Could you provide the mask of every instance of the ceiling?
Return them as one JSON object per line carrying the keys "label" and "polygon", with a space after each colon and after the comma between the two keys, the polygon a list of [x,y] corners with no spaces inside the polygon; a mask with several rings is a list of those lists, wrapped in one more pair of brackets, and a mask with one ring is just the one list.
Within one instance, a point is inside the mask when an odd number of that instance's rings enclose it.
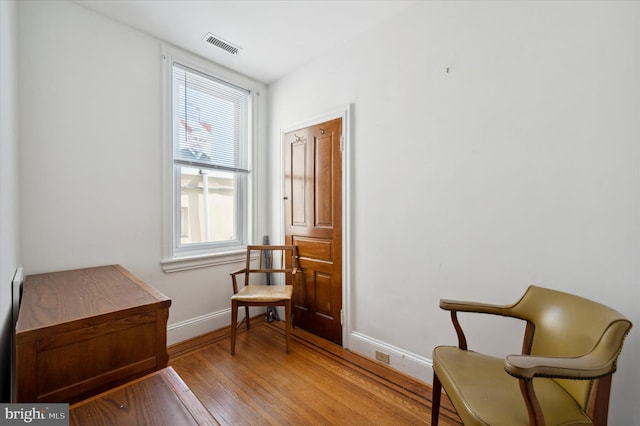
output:
{"label": "ceiling", "polygon": [[[415,0],[192,0],[74,0],[78,4],[163,40],[204,57],[267,84],[275,81],[290,72],[329,51],[337,48],[371,28],[416,3]],[[207,32],[241,48],[236,56],[202,41]]]}

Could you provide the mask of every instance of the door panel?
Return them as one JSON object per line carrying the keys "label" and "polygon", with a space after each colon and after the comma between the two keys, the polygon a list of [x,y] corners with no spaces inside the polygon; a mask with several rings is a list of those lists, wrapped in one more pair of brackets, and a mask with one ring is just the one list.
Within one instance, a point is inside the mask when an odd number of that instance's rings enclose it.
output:
{"label": "door panel", "polygon": [[302,270],[294,291],[294,324],[334,342],[342,345],[342,329],[341,320],[342,296],[341,155],[340,142],[342,121],[338,119],[285,134],[285,239],[287,243],[297,245],[300,258],[299,264]]}
{"label": "door panel", "polygon": [[316,152],[314,158],[316,162],[315,167],[315,186],[314,190],[315,196],[315,227],[325,227],[329,228],[333,226],[333,195],[332,191],[333,185],[333,146],[333,138],[329,136],[317,138],[315,146]]}
{"label": "door panel", "polygon": [[309,257],[321,261],[332,262],[332,241],[314,239],[299,237],[294,237],[294,244],[298,245],[298,249]]}
{"label": "door panel", "polygon": [[305,188],[305,176],[307,175],[306,160],[306,140],[302,141],[296,141],[291,144],[291,175],[295,177],[291,183],[291,191],[290,198],[292,213],[292,225],[306,227],[307,225],[306,218],[307,218],[305,197],[306,193]]}

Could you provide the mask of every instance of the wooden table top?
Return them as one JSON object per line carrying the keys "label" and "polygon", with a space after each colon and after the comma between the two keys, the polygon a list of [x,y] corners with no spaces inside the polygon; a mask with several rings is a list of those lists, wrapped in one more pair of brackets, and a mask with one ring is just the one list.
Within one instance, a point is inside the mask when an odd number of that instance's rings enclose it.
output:
{"label": "wooden table top", "polygon": [[140,280],[120,265],[110,265],[89,268],[32,275],[27,276],[24,283],[20,313],[15,332],[20,333],[54,325],[146,305],[155,304],[170,306],[172,300]]}
{"label": "wooden table top", "polygon": [[129,425],[134,426],[143,425],[148,426],[215,425],[220,425],[217,421],[184,383],[171,367],[168,367],[78,403],[71,406],[69,411],[70,425],[88,425],[92,424],[125,426]]}

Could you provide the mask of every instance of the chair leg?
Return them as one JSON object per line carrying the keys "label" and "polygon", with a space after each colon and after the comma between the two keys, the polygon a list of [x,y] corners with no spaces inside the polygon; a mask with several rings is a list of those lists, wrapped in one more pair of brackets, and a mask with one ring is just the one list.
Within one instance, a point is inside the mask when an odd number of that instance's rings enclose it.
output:
{"label": "chair leg", "polygon": [[250,326],[249,308],[249,306],[245,306],[245,313],[246,329],[249,330]]}
{"label": "chair leg", "polygon": [[442,389],[441,383],[434,370],[433,378],[432,397],[432,407],[431,426],[437,426],[439,419],[439,414],[441,395],[441,387]]}
{"label": "chair leg", "polygon": [[285,305],[286,335],[286,352],[289,353],[290,347],[290,342],[291,338],[290,338],[292,326],[292,305],[291,300],[287,301]]}
{"label": "chair leg", "polygon": [[231,355],[234,355],[235,353],[236,334],[237,330],[237,322],[238,304],[237,302],[232,300],[232,304],[231,315],[232,315],[231,322]]}
{"label": "chair leg", "polygon": [[587,413],[593,420],[594,425],[599,426],[606,426],[608,418],[609,399],[612,381],[612,375],[608,375],[595,380],[593,383],[591,393],[587,407]]}

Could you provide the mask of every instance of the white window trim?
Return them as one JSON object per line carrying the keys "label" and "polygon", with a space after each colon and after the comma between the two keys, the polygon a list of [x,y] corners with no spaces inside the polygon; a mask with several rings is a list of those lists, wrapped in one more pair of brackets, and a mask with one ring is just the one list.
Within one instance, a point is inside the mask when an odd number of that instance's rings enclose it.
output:
{"label": "white window trim", "polygon": [[248,242],[254,241],[256,233],[257,202],[256,191],[259,173],[261,169],[256,157],[256,147],[259,134],[258,119],[262,112],[258,98],[265,89],[263,84],[236,73],[228,69],[203,59],[173,46],[162,45],[162,85],[163,142],[162,179],[163,202],[162,207],[162,258],[160,262],[164,272],[174,272],[237,262],[243,260],[246,255],[245,247],[231,247],[223,251],[202,250],[185,251],[177,249],[175,226],[175,196],[174,186],[172,108],[172,64],[176,62],[201,71],[250,91],[250,117],[249,144],[251,172],[248,181],[248,196],[246,210],[246,233]]}

